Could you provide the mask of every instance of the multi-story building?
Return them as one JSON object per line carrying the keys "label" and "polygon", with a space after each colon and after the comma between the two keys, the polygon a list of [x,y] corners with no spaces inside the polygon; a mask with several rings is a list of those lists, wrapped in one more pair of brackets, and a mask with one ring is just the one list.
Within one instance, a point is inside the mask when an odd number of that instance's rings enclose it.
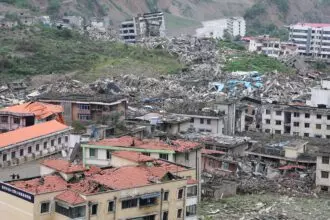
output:
{"label": "multi-story building", "polygon": [[23,104],[4,108],[0,110],[0,133],[9,131],[14,130],[19,128],[31,126],[42,122],[49,121],[55,119],[58,121],[63,123],[63,108],[59,105],[55,105],[39,102],[28,102]]}
{"label": "multi-story building", "polygon": [[289,29],[290,33],[289,36],[289,40],[295,43],[298,47],[298,53],[305,56],[321,58],[330,58],[330,24],[308,23],[297,23],[299,24],[290,25]]}
{"label": "multi-story building", "polygon": [[47,94],[40,97],[39,100],[43,102],[60,105],[64,108],[64,112],[63,116],[66,123],[72,123],[73,121],[88,122],[95,121],[93,122],[101,121],[99,122],[112,120],[113,121],[121,121],[125,119],[127,106],[127,100],[125,97],[118,95],[85,95],[73,94],[69,95],[51,94]]}
{"label": "multi-story building", "polygon": [[227,20],[227,30],[230,35],[234,37],[241,36],[239,37],[244,37],[246,33],[246,23],[243,17],[232,17],[228,19]]}
{"label": "multi-story building", "polygon": [[87,219],[94,220],[98,219],[153,220],[163,220],[186,219],[193,220],[197,219],[196,212],[197,206],[196,204],[197,188],[194,180],[181,177],[172,172],[167,170],[161,166],[128,166],[103,169],[92,167],[88,170],[82,166],[78,165],[73,165],[63,161],[45,161],[41,170],[43,176],[35,178],[6,183],[0,182],[0,211],[3,219],[30,220],[36,220],[47,219],[51,220],[68,219]]}
{"label": "multi-story building", "polygon": [[330,153],[329,149],[323,148],[321,148],[317,154],[316,167],[316,186],[320,191],[329,192],[330,192],[330,174],[329,176],[330,170]]}
{"label": "multi-story building", "polygon": [[27,161],[37,159],[44,156],[48,155],[53,154],[67,148],[69,140],[69,135],[71,128],[55,120],[41,123],[35,125],[18,129],[4,133],[0,134],[0,166],[2,167],[15,165],[23,163]]}
{"label": "multi-story building", "polygon": [[154,36],[163,37],[165,36],[165,18],[163,13],[161,12],[155,12],[153,13],[145,13],[136,17],[134,17],[130,20],[125,21],[121,23],[120,28],[120,35],[122,39],[126,42],[130,43],[134,43],[138,40],[144,37],[156,37]]}

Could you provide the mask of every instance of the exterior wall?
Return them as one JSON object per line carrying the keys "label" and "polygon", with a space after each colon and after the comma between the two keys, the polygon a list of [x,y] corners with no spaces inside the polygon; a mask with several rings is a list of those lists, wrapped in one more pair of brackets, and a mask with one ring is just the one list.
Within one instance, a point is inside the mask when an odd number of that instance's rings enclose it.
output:
{"label": "exterior wall", "polygon": [[330,179],[328,178],[321,178],[321,171],[325,171],[330,173],[330,164],[323,164],[322,161],[322,156],[317,156],[316,171],[316,186],[330,186]]}
{"label": "exterior wall", "polygon": [[315,107],[316,107],[320,104],[325,105],[328,107],[330,107],[330,90],[328,90],[320,88],[312,88],[311,91],[311,102],[310,104]]}
{"label": "exterior wall", "polygon": [[[21,116],[16,116],[9,114],[0,112],[0,119],[1,119],[1,116],[7,116],[8,118],[8,119],[7,123],[3,122],[0,120],[0,134],[1,132],[1,130],[12,131],[10,130],[15,130],[19,128],[25,127],[26,125],[26,121],[25,117]],[[18,124],[14,123],[14,118],[19,118],[20,120],[20,122]]]}
{"label": "exterior wall", "polygon": [[246,24],[244,18],[240,17],[232,17],[234,18],[229,18],[227,22],[227,29],[229,33],[230,34],[235,37],[237,36],[241,36],[241,37],[245,36],[246,32]]}
{"label": "exterior wall", "polygon": [[118,157],[113,155],[111,158],[111,166],[118,167],[133,165],[138,165],[138,163],[128,160],[127,160],[123,158]]}
{"label": "exterior wall", "polygon": [[4,192],[0,191],[0,207],[1,219],[16,220],[35,220],[34,215],[34,204]]}
{"label": "exterior wall", "polygon": [[51,174],[55,172],[55,170],[46,166],[45,166],[41,164],[40,165],[40,175],[42,176]]}
{"label": "exterior wall", "polygon": [[[223,167],[223,163],[224,163],[221,159],[222,158],[214,158],[214,156],[212,156],[202,155],[202,171],[206,171],[211,173],[217,170],[217,171],[220,169],[226,169]],[[234,163],[230,163],[229,161],[225,161],[225,163],[229,163],[228,164],[228,171],[230,171],[234,173],[236,173],[237,167],[238,166]]]}
{"label": "exterior wall", "polygon": [[79,121],[78,115],[79,109],[77,104],[76,103],[72,103],[71,112],[72,110],[71,116],[72,114],[72,121]]}
{"label": "exterior wall", "polygon": [[224,34],[224,30],[226,29],[227,23],[226,24],[227,20],[225,19],[219,19],[217,20],[203,21],[202,23],[203,27],[196,29],[196,36],[199,37],[209,37],[218,38],[222,38]]}
{"label": "exterior wall", "polygon": [[[3,167],[14,165],[21,164],[28,161],[37,159],[38,158],[61,151],[63,149],[67,149],[69,143],[65,141],[65,136],[69,136],[69,130],[64,132],[58,133],[42,137],[24,142],[13,146],[8,148],[3,148],[0,150],[1,154],[0,162],[0,166]],[[7,159],[5,162],[3,159],[4,155],[7,155]],[[16,157],[12,158],[12,152],[15,152],[15,156]],[[61,138],[61,144],[58,143],[58,138]],[[54,146],[51,146],[51,141],[54,140]],[[48,147],[44,148],[44,143],[47,142],[47,146]],[[31,152],[28,152],[29,147],[31,147]],[[21,150],[23,150],[23,155],[20,155]],[[37,150],[37,145],[39,145],[39,150]]]}
{"label": "exterior wall", "polygon": [[[192,117],[194,120],[194,122],[190,122],[189,126],[195,128],[196,131],[201,132],[208,132],[218,134],[222,134],[222,131],[224,127],[223,119],[221,118],[215,118],[199,116],[189,116]],[[207,120],[209,119],[211,120],[210,124],[207,124]],[[203,124],[201,124],[201,119],[203,119]]]}

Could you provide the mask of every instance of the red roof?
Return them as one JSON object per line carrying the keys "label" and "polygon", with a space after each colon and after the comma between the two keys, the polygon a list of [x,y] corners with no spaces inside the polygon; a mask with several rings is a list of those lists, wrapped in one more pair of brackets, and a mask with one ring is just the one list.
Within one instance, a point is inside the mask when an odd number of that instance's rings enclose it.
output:
{"label": "red roof", "polygon": [[61,201],[63,201],[69,204],[74,205],[80,204],[86,202],[86,200],[79,195],[79,193],[69,190],[68,190],[59,194],[54,198]]}
{"label": "red roof", "polygon": [[137,148],[147,149],[160,150],[164,150],[173,151],[173,148],[169,145],[163,142],[155,140],[143,140],[143,144],[142,144],[136,147],[139,147]]}
{"label": "red roof", "polygon": [[188,179],[187,182],[188,185],[193,185],[198,183],[199,182],[195,179]]}
{"label": "red roof", "polygon": [[222,151],[214,150],[206,149],[202,149],[202,154],[226,154],[226,152]]}
{"label": "red roof", "polygon": [[155,166],[159,166],[166,170],[167,172],[171,172],[174,173],[182,171],[187,170],[186,168],[180,165],[172,163],[162,160],[159,160],[155,161]]}
{"label": "red roof", "polygon": [[68,189],[67,188],[67,183],[62,177],[55,175],[49,175],[51,176],[46,176],[33,179],[24,181],[17,181],[9,183],[15,187],[16,187],[31,193],[34,194],[39,194],[43,193],[60,191]]}
{"label": "red roof", "polygon": [[295,168],[302,169],[306,169],[306,167],[301,165],[285,165],[287,166],[283,166],[277,169],[282,170],[287,170]]}
{"label": "red roof", "polygon": [[5,112],[9,112],[25,114],[33,114],[38,120],[43,119],[54,114],[59,114],[63,112],[63,107],[59,105],[56,105],[39,102],[28,102],[26,103],[12,106],[1,109],[0,111]]}
{"label": "red roof", "polygon": [[127,136],[122,136],[124,137],[116,138],[105,139],[95,142],[91,142],[88,144],[94,145],[105,146],[109,146],[126,147],[133,147],[142,143],[143,142],[138,139],[133,137]]}
{"label": "red roof", "polygon": [[73,164],[68,161],[60,159],[51,159],[49,160],[44,160],[41,164],[48,167],[53,169],[59,172],[61,172],[69,174],[69,173],[82,172],[87,170],[88,169],[84,168],[82,164]]}
{"label": "red roof", "polygon": [[201,146],[201,144],[197,142],[193,142],[182,140],[176,140],[171,143],[173,143],[175,147],[175,151],[179,152],[183,152],[188,151],[194,149],[200,148]]}
{"label": "red roof", "polygon": [[151,157],[144,155],[141,153],[130,151],[116,151],[118,152],[113,152],[112,155],[115,156],[129,160],[135,162],[145,162],[154,161],[155,159]]}
{"label": "red roof", "polygon": [[326,27],[330,27],[330,24],[324,23],[299,23],[296,25],[300,25],[310,27],[319,28]]}
{"label": "red roof", "polygon": [[19,129],[0,134],[0,148],[26,141],[43,136],[52,134],[53,133],[67,130],[69,127],[55,120],[50,121],[37,124],[32,126],[20,128]]}

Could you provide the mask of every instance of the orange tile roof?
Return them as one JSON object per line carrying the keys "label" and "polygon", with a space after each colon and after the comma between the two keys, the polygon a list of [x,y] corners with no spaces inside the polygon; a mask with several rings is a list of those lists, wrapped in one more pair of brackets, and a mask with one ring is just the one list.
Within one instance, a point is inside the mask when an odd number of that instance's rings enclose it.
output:
{"label": "orange tile roof", "polygon": [[46,176],[29,180],[25,181],[19,181],[11,182],[10,184],[16,187],[31,193],[34,194],[39,194],[43,193],[59,191],[68,189],[67,188],[67,183],[62,177],[55,175],[49,175],[51,176]]}
{"label": "orange tile roof", "polygon": [[141,153],[130,151],[116,151],[118,152],[113,152],[112,155],[115,156],[129,160],[135,162],[145,162],[154,161],[155,159],[151,157],[144,155]]}
{"label": "orange tile roof", "polygon": [[175,172],[180,172],[188,169],[186,169],[186,168],[178,164],[171,163],[163,160],[158,160],[154,162],[155,166],[159,166],[164,169],[168,172],[177,173]]}
{"label": "orange tile roof", "polygon": [[112,189],[116,189],[116,190],[143,186],[151,184],[155,181],[161,179],[167,172],[166,170],[160,167],[146,167],[126,166],[128,167],[123,167],[105,170],[103,174],[97,174],[93,176],[92,180],[98,183],[106,186]]}
{"label": "orange tile roof", "polygon": [[73,164],[68,161],[60,159],[52,159],[48,160],[44,160],[41,164],[48,167],[53,169],[59,172],[62,172],[67,174],[72,173],[78,172],[82,172],[88,170],[81,164]]}
{"label": "orange tile roof", "polygon": [[37,124],[32,126],[20,128],[19,129],[0,134],[0,148],[15,144],[35,138],[51,134],[56,132],[63,131],[67,129],[69,129],[69,127],[55,120],[50,121]]}
{"label": "orange tile roof", "polygon": [[188,151],[192,149],[202,148],[200,147],[202,147],[200,143],[196,142],[187,141],[183,140],[176,140],[172,142],[174,147],[175,151],[179,152],[183,152]]}
{"label": "orange tile roof", "polygon": [[26,103],[12,106],[1,109],[0,111],[5,112],[9,112],[25,114],[33,114],[38,120],[46,118],[54,114],[58,114],[63,113],[63,107],[59,105],[56,105],[39,102],[28,102]]}
{"label": "orange tile roof", "polygon": [[127,147],[132,147],[138,145],[140,145],[142,142],[136,138],[128,136],[122,136],[124,137],[116,138],[105,139],[95,142],[91,142],[88,144],[103,146],[110,146]]}
{"label": "orange tile roof", "polygon": [[63,201],[69,204],[74,205],[80,204],[86,202],[86,200],[79,195],[79,193],[69,190],[68,190],[59,194],[54,198],[61,201]]}
{"label": "orange tile roof", "polygon": [[136,146],[139,148],[145,149],[162,150],[166,150],[173,151],[173,148],[169,145],[161,141],[153,140],[143,140],[144,143],[143,144]]}

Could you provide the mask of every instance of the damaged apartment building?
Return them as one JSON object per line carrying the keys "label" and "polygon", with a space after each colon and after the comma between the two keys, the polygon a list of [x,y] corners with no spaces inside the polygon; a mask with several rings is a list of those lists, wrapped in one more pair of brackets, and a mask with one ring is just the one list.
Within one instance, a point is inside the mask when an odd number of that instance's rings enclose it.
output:
{"label": "damaged apartment building", "polygon": [[63,116],[66,123],[70,124],[74,121],[79,121],[83,123],[98,122],[116,121],[121,121],[125,119],[126,115],[127,104],[127,100],[124,96],[118,95],[108,95],[104,94],[92,95],[66,94],[68,95],[54,94],[50,93],[39,97],[39,100],[43,102],[52,104],[61,105],[64,110]]}
{"label": "damaged apartment building", "polygon": [[165,18],[163,12],[154,12],[152,13],[148,13],[140,14],[137,16],[132,18],[132,19],[125,21],[122,22],[120,26],[120,36],[125,42],[130,43],[134,43],[139,40],[145,37],[165,37],[165,29],[166,31],[165,22]]}
{"label": "damaged apartment building", "polygon": [[294,103],[286,105],[282,104],[267,104],[263,105],[262,118],[262,131],[266,133],[277,134],[286,134],[295,136],[306,137],[325,138],[330,139],[330,108],[329,110],[330,102],[330,83],[329,79],[323,79],[320,87],[311,88],[311,99],[307,101],[305,105],[301,104],[294,104]]}

